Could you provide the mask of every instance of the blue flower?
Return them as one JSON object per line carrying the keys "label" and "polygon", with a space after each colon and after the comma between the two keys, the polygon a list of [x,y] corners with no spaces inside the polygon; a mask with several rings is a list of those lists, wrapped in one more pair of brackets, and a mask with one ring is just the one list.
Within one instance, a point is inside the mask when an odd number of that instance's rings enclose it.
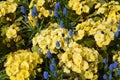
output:
{"label": "blue flower", "polygon": [[49,75],[47,71],[44,71],[43,73],[44,79],[48,79]]}
{"label": "blue flower", "polygon": [[49,49],[47,52],[47,57],[50,58],[51,58],[52,54],[51,56],[51,53]]}
{"label": "blue flower", "polygon": [[114,69],[117,68],[118,64],[119,63],[115,61],[113,64]]}
{"label": "blue flower", "polygon": [[109,76],[109,80],[112,80],[113,78],[111,73]]}
{"label": "blue flower", "polygon": [[119,25],[120,24],[120,20],[118,20]]}
{"label": "blue flower", "polygon": [[27,21],[28,21],[28,17],[26,16],[24,16],[24,20]]}
{"label": "blue flower", "polygon": [[103,78],[105,80],[107,79],[107,75],[105,74],[104,73]]}
{"label": "blue flower", "polygon": [[56,47],[60,47],[60,44],[57,40],[56,43]]}
{"label": "blue flower", "polygon": [[36,13],[37,11],[37,9],[35,5],[32,9],[32,12]]}
{"label": "blue flower", "polygon": [[53,64],[57,63],[55,62],[55,58],[52,58],[52,64]]}
{"label": "blue flower", "polygon": [[114,23],[115,22],[111,22],[110,25],[113,25]]}
{"label": "blue flower", "polygon": [[117,74],[120,75],[120,70],[118,70]]}
{"label": "blue flower", "polygon": [[21,6],[21,12],[24,14],[26,14],[26,10],[24,6]]}
{"label": "blue flower", "polygon": [[56,70],[55,72],[54,70],[53,74],[56,78],[57,75]]}
{"label": "blue flower", "polygon": [[63,15],[66,15],[67,13],[67,9],[65,7],[63,10]]}
{"label": "blue flower", "polygon": [[55,10],[58,10],[60,7],[60,2],[59,2],[55,4]]}
{"label": "blue flower", "polygon": [[52,10],[49,10],[49,13],[52,14]]}
{"label": "blue flower", "polygon": [[62,21],[60,21],[60,27],[63,28],[64,28],[64,22]]}
{"label": "blue flower", "polygon": [[73,36],[73,32],[71,28],[69,31],[69,35],[72,37]]}
{"label": "blue flower", "polygon": [[109,65],[109,69],[111,72],[114,68],[114,65],[112,64]]}
{"label": "blue flower", "polygon": [[50,69],[52,72],[55,71],[55,68],[53,64],[50,64]]}
{"label": "blue flower", "polygon": [[71,27],[75,25],[71,22],[70,25]]}
{"label": "blue flower", "polygon": [[37,14],[37,10],[35,5],[32,9],[32,15],[33,19]]}
{"label": "blue flower", "polygon": [[104,64],[108,63],[107,62],[107,59],[105,57],[103,60]]}
{"label": "blue flower", "polygon": [[119,35],[119,31],[117,30],[114,35],[115,35],[115,36],[117,39]]}
{"label": "blue flower", "polygon": [[54,12],[54,16],[57,18],[59,18],[58,10],[57,12],[56,9]]}
{"label": "blue flower", "polygon": [[120,23],[118,26],[118,30],[120,30]]}
{"label": "blue flower", "polygon": [[70,38],[66,37],[66,42],[69,43],[69,39]]}

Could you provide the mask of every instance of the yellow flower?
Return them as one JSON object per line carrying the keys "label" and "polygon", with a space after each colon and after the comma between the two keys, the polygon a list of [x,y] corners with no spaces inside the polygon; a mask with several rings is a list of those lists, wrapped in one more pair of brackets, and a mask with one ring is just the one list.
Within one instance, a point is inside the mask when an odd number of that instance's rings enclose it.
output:
{"label": "yellow flower", "polygon": [[70,73],[70,70],[66,67],[65,66],[63,71],[66,73]]}
{"label": "yellow flower", "polygon": [[43,6],[43,5],[45,2],[45,0],[38,0],[37,2],[37,6]]}
{"label": "yellow flower", "polygon": [[95,9],[98,9],[101,5],[101,3],[97,3],[95,6]]}
{"label": "yellow flower", "polygon": [[100,7],[97,12],[97,14],[101,14],[99,13],[103,14],[104,14],[104,13],[106,9],[102,7]]}
{"label": "yellow flower", "polygon": [[101,31],[97,31],[97,32],[94,37],[96,42],[102,42],[104,39],[104,34],[101,33]]}
{"label": "yellow flower", "polygon": [[12,13],[15,12],[16,8],[17,8],[17,4],[16,3],[12,3],[12,4],[8,6],[8,13]]}
{"label": "yellow flower", "polygon": [[93,73],[90,71],[86,71],[84,76],[85,76],[86,79],[92,79],[93,77]]}
{"label": "yellow flower", "polygon": [[84,36],[85,32],[84,30],[78,30],[79,39],[81,40]]}
{"label": "yellow flower", "polygon": [[29,74],[28,70],[21,70],[20,73],[24,75],[24,78],[29,78],[30,74]]}
{"label": "yellow flower", "polygon": [[67,60],[68,62],[68,55],[69,54],[65,53],[63,55],[62,53],[61,60],[61,61],[65,63]]}
{"label": "yellow flower", "polygon": [[16,80],[16,77],[14,76],[10,76],[10,80]]}
{"label": "yellow flower", "polygon": [[81,66],[81,70],[86,71],[89,67],[88,61],[87,63],[84,59],[84,61],[82,61]]}
{"label": "yellow flower", "polygon": [[83,7],[82,6],[79,2],[75,2],[77,3],[74,3],[72,8],[73,10],[77,10]]}
{"label": "yellow flower", "polygon": [[45,12],[44,10],[42,14],[46,17],[50,16],[49,15],[49,11],[47,10],[45,10]]}
{"label": "yellow flower", "polygon": [[7,39],[8,38],[13,38],[17,37],[17,31],[15,29],[9,28],[8,29],[6,32]]}
{"label": "yellow flower", "polygon": [[80,65],[80,64],[82,61],[82,55],[81,57],[80,53],[73,53],[73,58],[72,58],[75,65]]}
{"label": "yellow flower", "polygon": [[84,5],[82,9],[84,11],[82,12],[88,13],[90,8],[86,5]]}
{"label": "yellow flower", "polygon": [[74,71],[78,73],[81,73],[81,66],[73,65],[72,67],[72,71]]}
{"label": "yellow flower", "polygon": [[24,73],[23,75],[20,71],[16,76],[16,79],[19,80],[25,80]]}
{"label": "yellow flower", "polygon": [[87,55],[86,53],[86,57],[87,61],[91,62],[95,61],[95,57],[92,53],[88,53]]}
{"label": "yellow flower", "polygon": [[20,68],[23,69],[29,70],[29,63],[27,61],[23,61],[21,64]]}

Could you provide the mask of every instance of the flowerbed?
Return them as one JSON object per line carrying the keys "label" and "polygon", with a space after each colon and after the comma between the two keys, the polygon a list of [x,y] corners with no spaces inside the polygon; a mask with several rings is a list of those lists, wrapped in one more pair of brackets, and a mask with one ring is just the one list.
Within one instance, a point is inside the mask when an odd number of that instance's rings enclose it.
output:
{"label": "flowerbed", "polygon": [[120,30],[120,6],[119,1],[109,0],[29,0],[2,0],[0,3],[0,34],[1,32],[0,39],[0,80],[119,80],[120,76],[120,34],[119,36]]}

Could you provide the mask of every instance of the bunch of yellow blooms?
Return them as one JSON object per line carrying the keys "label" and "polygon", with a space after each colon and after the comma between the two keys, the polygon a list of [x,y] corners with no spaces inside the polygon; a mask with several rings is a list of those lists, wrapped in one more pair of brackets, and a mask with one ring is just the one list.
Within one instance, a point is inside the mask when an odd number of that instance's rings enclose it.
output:
{"label": "bunch of yellow blooms", "polygon": [[90,7],[91,7],[95,4],[97,0],[69,0],[68,5],[71,9],[72,7],[72,11],[73,10],[77,13],[75,14],[81,15],[83,13],[89,13]]}
{"label": "bunch of yellow blooms", "polygon": [[[45,0],[32,0],[30,3],[29,7],[30,9],[30,13],[29,11],[28,18],[29,20],[33,27],[34,26],[36,25],[37,18],[42,19],[42,14],[44,17],[53,16],[53,10],[50,15],[49,10],[45,9],[43,5],[45,4]],[[35,7],[36,7],[37,11],[36,13],[38,14],[34,17],[32,17],[32,8]]]}
{"label": "bunch of yellow blooms", "polygon": [[15,42],[17,42],[22,39],[20,35],[17,35],[17,33],[20,29],[17,24],[14,23],[8,27],[6,27],[6,26],[1,28],[1,33],[2,31],[1,36],[6,39],[3,39],[3,44],[7,44],[7,47],[10,47],[10,44],[9,44],[11,41],[12,40]]}
{"label": "bunch of yellow blooms", "polygon": [[120,62],[120,51],[119,51],[114,55],[113,56],[113,61],[118,61],[119,64]]}
{"label": "bunch of yellow blooms", "polygon": [[14,13],[16,11],[17,5],[15,2],[3,1],[1,1],[0,4],[0,17],[7,15],[5,14]]}
{"label": "bunch of yellow blooms", "polygon": [[98,57],[100,56],[98,52],[92,48],[82,47],[83,46],[71,40],[69,43],[68,48],[67,46],[64,50],[66,51],[64,53],[58,54],[59,61],[60,59],[59,65],[63,67],[63,71],[66,73],[70,73],[71,70],[77,73],[83,74],[85,78],[86,79],[97,80],[98,76],[97,73],[99,60]]}
{"label": "bunch of yellow blooms", "polygon": [[37,53],[33,52],[33,53],[26,50],[19,50],[15,52],[10,52],[12,53],[8,54],[7,59],[7,61],[4,66],[6,67],[6,72],[7,74],[10,78],[10,80],[29,80],[30,75],[31,76],[35,76],[36,74],[35,70],[34,70],[37,66],[37,64],[40,64],[44,61],[42,59]]}
{"label": "bunch of yellow blooms", "polygon": [[102,17],[101,18],[95,17],[99,19],[97,20],[94,18],[90,18],[81,23],[78,23],[76,26],[76,36],[75,34],[74,39],[75,41],[80,40],[86,35],[91,36],[91,35],[95,37],[94,38],[96,42],[96,44],[100,47],[104,46],[109,45],[109,42],[110,44],[111,40],[114,40],[114,34],[118,29],[118,22],[120,18],[120,13],[119,15],[120,7],[120,6],[118,2],[112,1],[111,2],[102,4],[98,3],[95,6],[96,12],[97,13],[93,15],[95,16],[98,15],[102,15]]}
{"label": "bunch of yellow blooms", "polygon": [[34,46],[38,45],[41,50],[41,51],[44,55],[46,53],[48,49],[52,52],[50,53],[56,53],[56,50],[54,49],[58,48],[56,46],[56,42],[58,41],[60,45],[61,46],[57,49],[62,48],[63,49],[66,45],[67,47],[66,37],[70,37],[68,33],[68,30],[67,29],[63,29],[59,27],[61,26],[56,23],[52,23],[47,27],[49,28],[42,30],[39,34],[38,32],[32,40],[33,46]]}

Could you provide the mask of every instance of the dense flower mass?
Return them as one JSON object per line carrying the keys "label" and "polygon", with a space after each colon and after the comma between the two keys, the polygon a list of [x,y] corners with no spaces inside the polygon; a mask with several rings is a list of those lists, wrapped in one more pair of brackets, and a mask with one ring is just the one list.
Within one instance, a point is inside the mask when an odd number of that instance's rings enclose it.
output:
{"label": "dense flower mass", "polygon": [[19,50],[15,52],[10,52],[12,53],[8,54],[7,59],[7,61],[4,66],[7,68],[5,69],[7,74],[10,78],[10,80],[26,80],[24,79],[29,80],[30,75],[31,76],[35,76],[36,74],[35,70],[34,70],[37,66],[37,64],[41,64],[43,61],[41,57],[40,59],[40,57],[37,53],[33,53],[26,50]]}
{"label": "dense flower mass", "polygon": [[113,80],[119,80],[120,76],[120,0],[2,0],[0,3],[0,61],[0,80],[58,80]]}

